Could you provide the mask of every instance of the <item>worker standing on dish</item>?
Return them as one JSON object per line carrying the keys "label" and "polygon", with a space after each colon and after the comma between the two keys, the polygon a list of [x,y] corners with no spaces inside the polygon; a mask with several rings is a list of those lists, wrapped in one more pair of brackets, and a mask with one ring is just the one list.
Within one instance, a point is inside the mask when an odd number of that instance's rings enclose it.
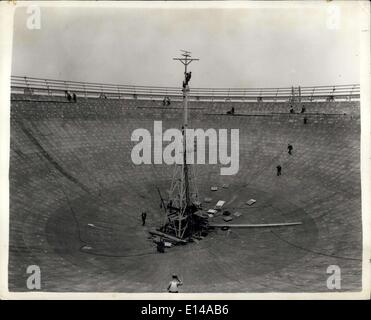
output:
{"label": "worker standing on dish", "polygon": [[176,274],[173,274],[172,279],[169,284],[167,289],[169,293],[177,293],[179,292],[178,289],[179,286],[183,285],[183,283],[178,277]]}

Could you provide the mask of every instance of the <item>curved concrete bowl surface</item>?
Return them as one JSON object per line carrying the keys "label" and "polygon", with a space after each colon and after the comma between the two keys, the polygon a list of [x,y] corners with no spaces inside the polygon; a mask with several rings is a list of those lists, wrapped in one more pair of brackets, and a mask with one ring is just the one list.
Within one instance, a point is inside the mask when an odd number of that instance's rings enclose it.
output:
{"label": "curved concrete bowl surface", "polygon": [[[194,165],[201,201],[211,197],[211,203],[203,202],[204,208],[213,207],[218,200],[226,201],[225,209],[242,214],[231,223],[266,223],[299,222],[303,224],[288,227],[215,230],[200,241],[167,249],[164,254],[158,254],[147,230],[161,224],[163,217],[157,187],[164,196],[170,186],[173,167],[165,165],[133,165],[130,154],[135,143],[130,140],[132,130],[145,128],[152,132],[154,120],[163,120],[163,128],[181,128],[181,109],[148,108],[149,103],[131,102],[127,108],[124,102],[80,101],[74,105],[51,101],[28,101],[20,99],[12,102],[10,178],[10,222],[9,289],[13,291],[26,291],[27,265],[38,265],[41,270],[41,290],[63,292],[164,292],[173,272],[178,274],[184,282],[181,292],[327,292],[328,265],[339,265],[342,273],[342,291],[357,291],[361,289],[361,255],[362,251],[359,137],[360,133],[359,116],[341,115],[307,115],[308,123],[303,125],[303,115],[271,114],[226,116],[206,109],[191,111],[190,126],[194,128],[238,128],[240,137],[240,169],[235,176],[220,176],[220,165]],[[141,225],[141,210],[148,212],[146,226]],[[287,155],[287,143],[294,145],[293,155]],[[282,176],[276,177],[276,167],[279,163],[282,167]],[[245,202],[256,198],[256,203],[249,207]],[[211,191],[210,186],[219,186],[217,191]]]}

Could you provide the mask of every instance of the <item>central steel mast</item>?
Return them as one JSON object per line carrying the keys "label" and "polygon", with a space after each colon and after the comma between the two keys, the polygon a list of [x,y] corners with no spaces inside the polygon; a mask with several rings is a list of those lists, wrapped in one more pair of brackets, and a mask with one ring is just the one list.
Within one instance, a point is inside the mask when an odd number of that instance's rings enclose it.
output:
{"label": "central steel mast", "polygon": [[184,66],[184,79],[182,84],[183,98],[183,114],[184,118],[182,128],[183,160],[181,165],[176,165],[171,185],[164,224],[165,231],[168,232],[181,239],[185,238],[191,235],[193,226],[192,216],[199,206],[197,189],[194,182],[195,179],[193,169],[187,162],[187,147],[186,130],[188,126],[188,102],[189,82],[191,78],[191,72],[188,72],[188,65],[193,61],[197,61],[200,59],[191,58],[191,52],[182,50],[182,58],[173,58],[173,59],[181,62]]}

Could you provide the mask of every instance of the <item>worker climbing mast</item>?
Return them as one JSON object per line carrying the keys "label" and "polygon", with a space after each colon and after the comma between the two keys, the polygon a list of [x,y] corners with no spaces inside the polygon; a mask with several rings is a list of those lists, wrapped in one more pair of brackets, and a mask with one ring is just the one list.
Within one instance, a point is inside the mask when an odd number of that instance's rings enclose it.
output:
{"label": "worker climbing mast", "polygon": [[193,61],[197,61],[200,59],[193,59],[190,52],[182,50],[182,57],[173,59],[181,62],[184,66],[184,79],[182,84],[183,100],[183,115],[184,117],[182,129],[182,155],[183,159],[182,164],[176,164],[169,193],[169,199],[166,206],[165,220],[162,228],[165,233],[170,234],[180,239],[188,238],[192,236],[195,228],[197,230],[197,218],[193,215],[199,209],[200,205],[197,188],[195,182],[195,177],[192,165],[187,164],[187,152],[194,152],[187,146],[186,131],[188,127],[188,103],[189,83],[191,79],[192,73],[188,71],[188,65]]}

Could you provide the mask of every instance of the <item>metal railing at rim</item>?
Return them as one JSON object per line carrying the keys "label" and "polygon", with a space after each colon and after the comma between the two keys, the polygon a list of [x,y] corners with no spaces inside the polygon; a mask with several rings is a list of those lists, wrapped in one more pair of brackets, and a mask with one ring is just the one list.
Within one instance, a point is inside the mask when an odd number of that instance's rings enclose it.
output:
{"label": "metal railing at rim", "polygon": [[[142,86],[110,84],[70,81],[48,79],[29,77],[11,76],[11,92],[15,94],[27,94],[57,96],[63,96],[68,92],[75,93],[78,97],[93,98],[124,99],[161,100],[166,96],[176,101],[182,100],[183,93],[181,87],[170,87]],[[270,101],[298,101],[302,102],[311,101],[344,101],[359,100],[360,96],[360,84],[346,85],[323,86],[303,87],[299,86],[276,88],[190,88],[189,99],[195,101]]]}

